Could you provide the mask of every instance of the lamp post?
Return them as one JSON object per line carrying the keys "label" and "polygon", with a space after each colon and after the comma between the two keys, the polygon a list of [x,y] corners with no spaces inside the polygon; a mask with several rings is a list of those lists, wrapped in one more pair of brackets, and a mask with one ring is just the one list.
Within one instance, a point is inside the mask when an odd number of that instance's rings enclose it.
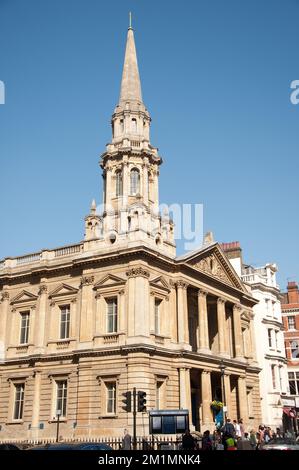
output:
{"label": "lamp post", "polygon": [[59,408],[56,412],[57,420],[56,438],[56,442],[60,441],[59,440],[59,425],[60,421],[61,411]]}
{"label": "lamp post", "polygon": [[221,379],[222,398],[223,406],[223,414],[224,424],[226,423],[227,411],[226,403],[225,388],[224,379],[225,367],[222,359],[220,363]]}

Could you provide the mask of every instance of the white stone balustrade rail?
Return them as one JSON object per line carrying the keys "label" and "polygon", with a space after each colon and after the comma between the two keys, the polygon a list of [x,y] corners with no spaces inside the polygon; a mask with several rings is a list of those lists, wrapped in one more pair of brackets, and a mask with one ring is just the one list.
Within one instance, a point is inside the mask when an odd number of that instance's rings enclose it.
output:
{"label": "white stone balustrade rail", "polygon": [[72,255],[79,253],[83,251],[83,243],[78,244],[65,246],[51,250],[46,249],[36,253],[32,253],[24,256],[10,258],[6,258],[0,261],[0,272],[7,268],[21,267],[25,265],[29,265],[38,263],[44,261],[52,260],[57,258],[64,257]]}

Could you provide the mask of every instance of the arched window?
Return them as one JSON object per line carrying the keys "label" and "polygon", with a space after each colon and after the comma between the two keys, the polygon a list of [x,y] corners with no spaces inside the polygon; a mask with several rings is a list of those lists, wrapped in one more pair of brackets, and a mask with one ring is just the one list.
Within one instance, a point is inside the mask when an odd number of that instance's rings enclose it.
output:
{"label": "arched window", "polygon": [[138,169],[137,168],[133,168],[131,171],[130,176],[130,186],[131,192],[130,190],[131,195],[135,195],[140,192],[140,174]]}
{"label": "arched window", "polygon": [[122,119],[120,119],[120,133],[123,133],[124,131],[124,120]]}
{"label": "arched window", "polygon": [[123,194],[123,181],[122,172],[121,170],[117,170],[115,174],[116,188],[116,197],[122,196]]}
{"label": "arched window", "polygon": [[134,117],[132,120],[132,124],[131,127],[132,133],[137,133],[137,121]]}

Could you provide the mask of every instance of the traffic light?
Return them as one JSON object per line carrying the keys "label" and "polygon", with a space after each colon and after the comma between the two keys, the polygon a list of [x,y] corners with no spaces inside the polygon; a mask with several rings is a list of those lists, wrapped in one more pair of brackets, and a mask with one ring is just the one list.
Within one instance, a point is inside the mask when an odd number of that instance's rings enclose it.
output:
{"label": "traffic light", "polygon": [[137,408],[138,412],[145,412],[146,410],[146,392],[142,391],[138,391],[138,403]]}
{"label": "traffic light", "polygon": [[122,401],[124,404],[124,406],[122,408],[127,412],[131,412],[131,391],[128,391],[122,394],[124,398]]}

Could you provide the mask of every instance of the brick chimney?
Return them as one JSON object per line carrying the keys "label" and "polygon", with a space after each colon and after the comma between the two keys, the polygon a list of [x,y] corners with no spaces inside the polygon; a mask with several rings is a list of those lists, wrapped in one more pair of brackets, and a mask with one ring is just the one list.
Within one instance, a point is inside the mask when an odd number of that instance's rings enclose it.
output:
{"label": "brick chimney", "polygon": [[231,262],[232,265],[240,277],[242,273],[243,260],[242,259],[242,250],[239,241],[232,241],[234,242],[223,243],[219,244],[224,252]]}
{"label": "brick chimney", "polygon": [[298,286],[297,282],[291,281],[289,281],[287,286],[288,296],[288,302],[291,304],[295,304],[299,303],[299,293]]}

